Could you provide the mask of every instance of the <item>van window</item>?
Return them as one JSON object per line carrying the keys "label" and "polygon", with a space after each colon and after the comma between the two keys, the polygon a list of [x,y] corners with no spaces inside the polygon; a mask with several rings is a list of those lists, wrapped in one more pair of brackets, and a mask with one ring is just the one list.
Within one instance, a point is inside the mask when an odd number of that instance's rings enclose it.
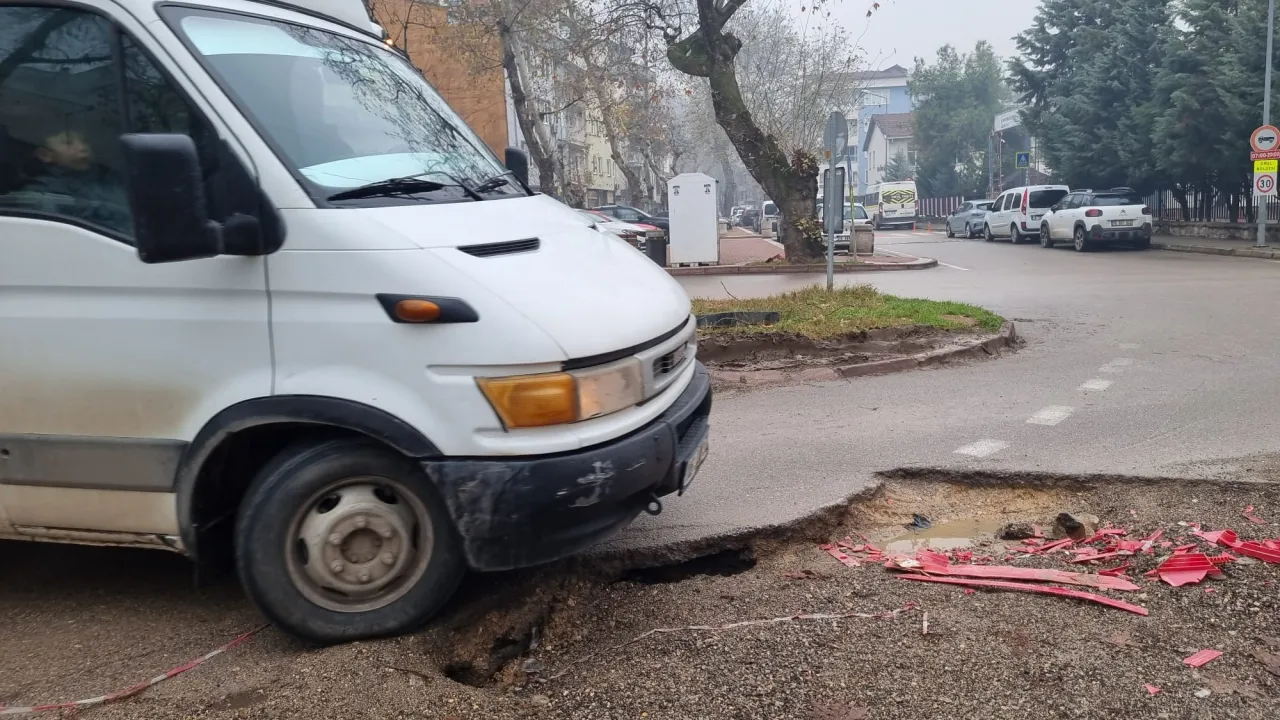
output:
{"label": "van window", "polygon": [[[118,138],[122,133],[177,133],[191,135],[205,157],[216,149],[217,139],[186,101],[132,39],[120,33],[119,55],[113,52],[118,30],[103,16],[68,8],[0,6],[0,147],[0,212],[57,218],[98,230],[127,243],[132,235],[132,218],[125,191],[123,157]],[[212,197],[209,210],[215,219],[222,219]]]}
{"label": "van window", "polygon": [[[475,199],[466,188],[505,174],[507,170],[414,68],[387,47],[314,28],[207,10],[170,6],[160,12],[320,204],[328,205],[327,198],[342,190],[399,178],[420,178],[439,182],[443,188],[410,193],[389,191],[376,197],[334,201],[354,205],[416,204],[423,202],[454,202]],[[515,182],[484,192],[485,200],[526,194]]]}
{"label": "van window", "polygon": [[1042,190],[1034,190],[1029,192],[1029,205],[1031,208],[1042,209],[1051,207],[1068,194],[1068,190],[1056,189],[1046,189]]}
{"label": "van window", "polygon": [[772,202],[766,202],[763,206],[763,211],[766,216],[774,216],[778,215],[778,210],[776,204]]}

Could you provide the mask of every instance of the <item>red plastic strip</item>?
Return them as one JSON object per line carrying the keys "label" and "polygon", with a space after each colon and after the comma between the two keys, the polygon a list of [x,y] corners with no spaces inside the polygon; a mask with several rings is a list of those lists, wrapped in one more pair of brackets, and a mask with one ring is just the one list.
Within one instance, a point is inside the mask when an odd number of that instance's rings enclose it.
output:
{"label": "red plastic strip", "polygon": [[1250,505],[1243,510],[1244,517],[1254,524],[1266,524],[1266,521],[1258,517],[1254,513],[1254,506]]}
{"label": "red plastic strip", "polygon": [[1204,649],[1185,659],[1184,664],[1194,668],[1199,668],[1224,654],[1220,651],[1209,649]]}
{"label": "red plastic strip", "polygon": [[819,547],[825,551],[844,565],[855,568],[862,566],[859,562],[843,552],[833,544],[824,544]]}
{"label": "red plastic strip", "polygon": [[913,574],[904,574],[897,576],[902,579],[958,585],[1055,595],[1090,601],[1145,616],[1149,614],[1146,608],[1116,600],[1100,595],[1058,587],[1035,585],[1023,583],[928,576]]}

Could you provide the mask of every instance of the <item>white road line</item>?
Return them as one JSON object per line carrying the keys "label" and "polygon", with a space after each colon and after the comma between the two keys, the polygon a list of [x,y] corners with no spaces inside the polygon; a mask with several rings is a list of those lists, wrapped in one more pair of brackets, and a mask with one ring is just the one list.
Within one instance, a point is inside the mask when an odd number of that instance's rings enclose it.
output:
{"label": "white road line", "polygon": [[1086,391],[1104,391],[1110,387],[1112,383],[1112,380],[1099,379],[1091,379],[1080,386],[1079,389]]}
{"label": "white road line", "polygon": [[1099,372],[1108,373],[1122,373],[1126,367],[1131,366],[1134,362],[1134,358],[1116,358],[1099,368]]}
{"label": "white road line", "polygon": [[1008,442],[991,439],[983,439],[957,449],[955,453],[979,458],[988,456],[1000,451],[1008,447]]}
{"label": "white road line", "polygon": [[1129,350],[1136,349],[1141,346],[1136,343],[1119,343],[1118,348],[1124,350]]}
{"label": "white road line", "polygon": [[1066,406],[1049,406],[1038,411],[1030,418],[1026,422],[1030,424],[1053,426],[1058,424],[1069,417],[1073,413],[1074,408]]}
{"label": "white road line", "polygon": [[[892,251],[881,247],[878,251],[901,257],[918,257],[909,254]],[[963,271],[970,271],[970,269],[961,267],[943,262],[937,261],[938,265]]]}

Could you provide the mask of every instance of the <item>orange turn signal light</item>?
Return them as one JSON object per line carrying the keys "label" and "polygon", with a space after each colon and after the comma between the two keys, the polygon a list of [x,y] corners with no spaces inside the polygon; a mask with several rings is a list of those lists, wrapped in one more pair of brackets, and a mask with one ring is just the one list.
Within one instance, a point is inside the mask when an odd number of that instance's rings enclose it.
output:
{"label": "orange turn signal light", "polygon": [[427,300],[419,299],[402,299],[393,306],[393,313],[396,319],[408,323],[429,323],[438,320],[441,314],[441,309],[438,304]]}

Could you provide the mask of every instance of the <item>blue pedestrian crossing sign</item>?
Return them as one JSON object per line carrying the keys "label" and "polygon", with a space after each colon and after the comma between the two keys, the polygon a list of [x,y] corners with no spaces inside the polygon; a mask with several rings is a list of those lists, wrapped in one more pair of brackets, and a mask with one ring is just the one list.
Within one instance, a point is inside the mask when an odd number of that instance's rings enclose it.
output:
{"label": "blue pedestrian crossing sign", "polygon": [[1031,164],[1030,159],[1031,155],[1030,151],[1016,152],[1016,168],[1020,169],[1029,168]]}

